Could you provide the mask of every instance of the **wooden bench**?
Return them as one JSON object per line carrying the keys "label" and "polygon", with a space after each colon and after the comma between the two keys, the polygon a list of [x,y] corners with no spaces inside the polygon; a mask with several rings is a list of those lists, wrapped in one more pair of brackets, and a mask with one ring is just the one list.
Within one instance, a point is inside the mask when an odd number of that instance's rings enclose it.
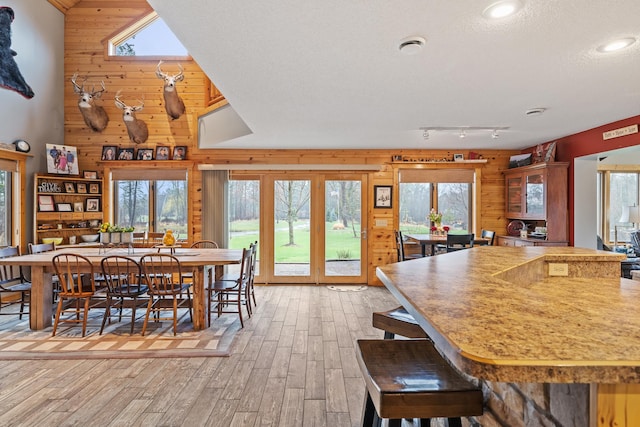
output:
{"label": "wooden bench", "polygon": [[483,395],[481,389],[464,378],[443,359],[430,341],[421,339],[407,340],[381,340],[357,340],[357,358],[366,386],[366,396],[362,420],[362,427],[381,426],[382,419],[389,419],[389,427],[400,426],[403,418],[419,418],[422,426],[429,426],[431,418],[448,418],[449,426],[461,426],[461,417],[479,415],[483,414]]}
{"label": "wooden bench", "polygon": [[419,325],[412,315],[405,310],[402,306],[386,311],[373,313],[372,325],[376,328],[383,330],[385,339],[393,339],[397,335],[409,338],[428,338],[427,334]]}

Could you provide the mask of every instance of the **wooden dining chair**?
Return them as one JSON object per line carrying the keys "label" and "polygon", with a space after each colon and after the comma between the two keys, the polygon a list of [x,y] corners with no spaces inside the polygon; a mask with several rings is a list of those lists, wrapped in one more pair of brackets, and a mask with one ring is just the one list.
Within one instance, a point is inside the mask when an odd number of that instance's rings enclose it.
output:
{"label": "wooden dining chair", "polygon": [[[52,264],[60,285],[60,291],[58,297],[58,303],[53,327],[52,336],[55,336],[59,322],[82,324],[82,336],[84,337],[86,333],[86,324],[89,311],[92,306],[91,302],[96,292],[94,271],[94,267],[89,259],[79,254],[67,253],[55,255],[52,259]],[[64,313],[69,313],[69,317],[61,318]]]}
{"label": "wooden dining chair", "polygon": [[[171,254],[163,253],[154,253],[141,256],[140,263],[148,289],[149,300],[141,333],[144,337],[151,312],[155,314],[154,319],[159,320],[172,320],[174,337],[177,333],[178,309],[183,308],[188,309],[191,321],[193,321],[192,304],[190,289],[192,283],[186,283],[182,280],[183,276],[183,270],[179,259]],[[160,317],[161,312],[171,312],[171,317]]]}
{"label": "wooden dining chair", "polygon": [[127,309],[131,310],[131,333],[133,334],[136,316],[136,309],[140,307],[145,307],[148,303],[148,298],[144,297],[148,290],[148,286],[143,283],[143,279],[142,270],[139,263],[134,259],[124,256],[113,255],[105,257],[101,261],[101,267],[107,288],[106,297],[106,306],[100,331],[100,335],[102,334],[107,320],[111,323],[111,313],[112,309],[118,310],[118,321],[122,320],[123,309]]}
{"label": "wooden dining chair", "polygon": [[163,242],[164,233],[162,232],[147,232],[147,237],[146,235],[147,241],[147,245],[152,246],[159,244],[162,244]]}
{"label": "wooden dining chair", "polygon": [[405,244],[406,244],[404,236],[400,230],[394,230],[396,246],[397,256],[398,262],[414,259],[422,258],[422,254],[407,254],[405,251]]}
{"label": "wooden dining chair", "polygon": [[257,259],[258,241],[256,241],[249,246],[252,252],[251,254],[250,277],[247,284],[247,291],[246,302],[248,306],[250,316],[253,312],[253,308],[251,308],[251,301],[253,301],[253,306],[257,308],[257,304],[255,296],[254,284],[256,272],[257,263]]}
{"label": "wooden dining chair", "polygon": [[[56,247],[55,243],[44,243],[38,244],[32,243],[28,243],[28,254],[35,254],[45,252],[55,251]],[[52,297],[52,301],[54,304],[57,300],[60,289],[59,282],[56,276],[52,277],[53,292]],[[30,272],[30,268],[26,270]],[[27,276],[29,280],[31,276]]]}
{"label": "wooden dining chair", "polygon": [[[25,277],[21,266],[11,265],[0,265],[0,315],[13,315],[18,314],[20,320],[24,314],[30,313],[27,308],[30,301],[31,288],[31,284]],[[21,254],[18,246],[9,246],[4,248],[0,249],[0,258],[6,258],[18,256]],[[3,309],[19,304],[19,311],[3,311]]]}
{"label": "wooden dining chair", "polygon": [[447,253],[465,249],[472,248],[474,243],[474,234],[453,234],[449,233],[447,236],[446,251]]}
{"label": "wooden dining chair", "polygon": [[[242,258],[239,272],[236,276],[236,280],[226,280],[222,279],[213,281],[207,289],[208,299],[208,325],[211,326],[211,314],[215,306],[218,318],[224,313],[237,313],[240,319],[241,327],[244,327],[244,323],[242,311],[242,305],[250,305],[246,300],[247,293],[246,288],[251,279],[251,257],[252,249],[248,248],[243,248]],[[250,315],[250,308],[247,308],[247,314]]]}
{"label": "wooden dining chair", "polygon": [[[218,244],[214,241],[210,240],[198,240],[193,243],[188,247],[193,248],[211,248],[215,249],[219,248]],[[213,278],[214,270],[212,269],[207,269],[208,276],[205,278],[206,282],[205,286],[213,282]],[[183,273],[183,280],[193,281],[193,272],[189,271]]]}

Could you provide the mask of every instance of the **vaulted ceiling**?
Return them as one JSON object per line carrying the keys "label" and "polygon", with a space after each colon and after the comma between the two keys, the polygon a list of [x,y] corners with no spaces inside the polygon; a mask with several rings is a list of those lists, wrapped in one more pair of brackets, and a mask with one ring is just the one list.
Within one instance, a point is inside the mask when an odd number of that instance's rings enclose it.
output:
{"label": "vaulted ceiling", "polygon": [[[491,21],[483,16],[483,10],[496,0],[407,0],[400,2],[384,0],[353,1],[327,0],[322,2],[243,0],[148,0],[254,133],[219,144],[221,148],[348,148],[521,149],[640,114],[640,1],[520,0],[521,8],[510,17]],[[634,45],[620,52],[602,53],[596,49],[602,44],[619,37],[636,38]],[[406,37],[422,37],[426,43],[413,54],[404,54],[398,47]],[[77,0],[48,0],[61,9],[73,7]],[[526,114],[537,107],[543,110],[543,114]],[[497,139],[490,137],[494,129],[500,129]],[[431,128],[427,140],[422,128]],[[466,139],[458,137],[465,128]],[[445,126],[455,130],[436,130]]]}

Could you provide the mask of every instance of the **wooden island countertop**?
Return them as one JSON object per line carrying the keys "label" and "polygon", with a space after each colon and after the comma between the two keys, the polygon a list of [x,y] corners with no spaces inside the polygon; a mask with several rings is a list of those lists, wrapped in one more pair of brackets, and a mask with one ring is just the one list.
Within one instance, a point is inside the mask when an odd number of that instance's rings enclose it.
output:
{"label": "wooden island countertop", "polygon": [[377,267],[377,276],[398,300],[416,319],[434,341],[438,349],[460,371],[480,379],[499,382],[542,383],[590,383],[598,401],[598,415],[607,398],[640,399],[640,282],[620,277],[620,263],[626,255],[573,247],[513,247],[484,246],[462,251]]}

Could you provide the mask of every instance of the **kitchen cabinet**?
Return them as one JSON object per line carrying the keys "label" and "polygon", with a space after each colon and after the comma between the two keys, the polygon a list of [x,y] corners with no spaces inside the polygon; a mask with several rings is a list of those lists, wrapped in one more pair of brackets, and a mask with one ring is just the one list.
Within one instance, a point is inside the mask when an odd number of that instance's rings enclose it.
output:
{"label": "kitchen cabinet", "polygon": [[80,236],[86,234],[98,234],[97,230],[103,219],[103,179],[88,179],[71,176],[59,175],[35,175],[34,177],[34,237],[35,243],[42,243],[43,238],[60,238],[64,240],[59,244],[70,244],[83,242]]}
{"label": "kitchen cabinet", "polygon": [[532,245],[543,245],[542,241],[553,242],[568,242],[568,204],[567,200],[568,186],[567,180],[568,162],[543,162],[504,171],[505,179],[505,215],[508,220],[521,220],[525,223],[528,232],[533,232],[537,229],[546,229],[546,238],[540,239],[533,239]]}

